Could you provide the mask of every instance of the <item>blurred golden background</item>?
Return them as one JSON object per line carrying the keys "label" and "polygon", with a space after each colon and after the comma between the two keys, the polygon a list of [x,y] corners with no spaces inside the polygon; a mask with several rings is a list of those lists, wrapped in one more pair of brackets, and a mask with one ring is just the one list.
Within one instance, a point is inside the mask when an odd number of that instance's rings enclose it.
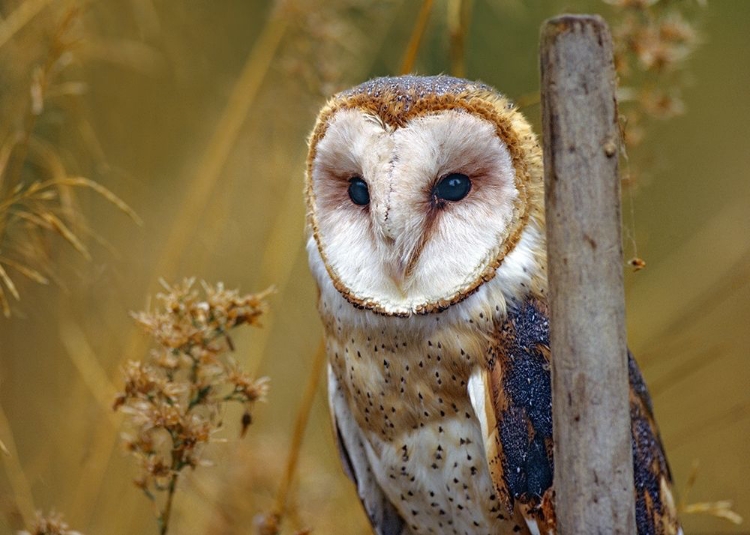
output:
{"label": "blurred golden background", "polygon": [[[24,528],[23,514],[36,509],[61,511],[72,528],[87,534],[157,533],[152,507],[131,481],[137,471],[119,443],[122,416],[111,409],[126,359],[144,357],[149,344],[128,313],[145,308],[161,277],[172,282],[191,276],[250,292],[276,286],[262,328],[241,330],[234,336],[235,356],[246,370],[272,378],[268,402],[255,407],[253,424],[244,440],[238,438],[239,413],[227,412],[220,442],[210,445],[206,456],[216,465],[187,472],[176,494],[172,533],[251,534],[255,516],[270,510],[284,470],[294,420],[322,332],[315,309],[316,291],[306,266],[302,185],[307,133],[327,94],[373,77],[400,73],[423,8],[431,8],[413,69],[422,75],[465,69],[466,77],[483,80],[516,99],[539,130],[537,39],[542,20],[563,12],[601,12],[617,31],[632,22],[623,14],[655,3],[632,0],[545,2],[473,0],[470,20],[461,36],[460,1],[366,0],[295,1],[1,0],[0,5],[0,195],[11,195],[9,175],[16,171],[28,184],[36,177],[86,177],[106,187],[138,212],[142,227],[89,187],[60,187],[58,209],[92,257],[88,261],[58,227],[28,236],[20,226],[1,235],[0,258],[29,258],[49,284],[37,284],[8,268],[21,300],[3,282],[12,317],[0,319],[0,441],[7,452],[0,452],[0,535]],[[695,34],[692,53],[663,68],[683,96],[646,106],[649,116],[683,104],[686,112],[667,121],[644,120],[632,134],[645,137],[628,151],[623,203],[626,255],[645,259],[646,269],[626,272],[629,342],[649,384],[677,487],[687,503],[731,499],[738,514],[750,519],[750,71],[750,3],[740,0],[703,3],[659,0],[654,9],[679,7]],[[325,388],[317,392],[282,533],[311,528],[316,533],[369,533],[354,492],[340,468],[328,421]],[[683,515],[686,533],[746,533],[750,530],[704,514]],[[623,79],[648,85],[649,77],[623,72]],[[8,149],[16,143],[27,146],[24,162]],[[695,460],[700,463],[695,482],[688,486]],[[624,87],[625,111],[634,89]],[[455,58],[463,42],[465,65]]]}

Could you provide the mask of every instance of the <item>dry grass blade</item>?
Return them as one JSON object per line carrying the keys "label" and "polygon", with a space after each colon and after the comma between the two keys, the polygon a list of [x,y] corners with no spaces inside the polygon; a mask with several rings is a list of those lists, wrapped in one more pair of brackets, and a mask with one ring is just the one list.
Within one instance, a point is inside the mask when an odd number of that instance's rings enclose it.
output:
{"label": "dry grass blade", "polygon": [[4,21],[0,22],[0,48],[13,37],[13,36],[47,5],[52,1],[50,0],[26,0],[21,3]]}
{"label": "dry grass blade", "polygon": [[0,279],[5,285],[7,287],[11,294],[17,301],[20,300],[20,296],[14,283],[0,263]]}
{"label": "dry grass blade", "polygon": [[79,471],[77,483],[70,493],[73,498],[73,504],[69,512],[72,517],[83,519],[83,525],[89,522],[95,511],[91,506],[95,501],[98,494],[102,492],[101,484],[92,486],[92,481],[100,481],[111,462],[112,455],[115,451],[115,446],[119,438],[117,433],[113,433],[110,426],[96,426],[95,433],[90,442],[96,446],[91,448],[91,454],[86,463]]}
{"label": "dry grass blade", "polygon": [[85,60],[93,60],[104,61],[114,65],[122,66],[134,71],[149,75],[158,74],[164,67],[164,59],[156,49],[138,40],[119,39],[115,41],[105,41],[89,40],[82,46],[81,55]]}
{"label": "dry grass blade", "polygon": [[[750,247],[736,240],[736,232],[743,232],[746,227],[747,203],[743,201],[733,200],[724,205],[698,229],[692,233],[689,239],[659,265],[651,268],[649,278],[642,280],[628,296],[630,306],[635,310],[654,310],[654,315],[635,315],[629,322],[629,330],[646,334],[637,347],[630,348],[639,356],[639,364],[645,369],[670,355],[664,349],[693,330],[698,322],[726,304],[731,298],[739,293],[750,281]],[[674,284],[689,291],[674,292]],[[691,266],[690,271],[683,268],[687,265]],[[732,233],[726,229],[738,229]]]}
{"label": "dry grass blade", "polygon": [[17,450],[10,425],[2,406],[0,406],[0,434],[3,438],[3,452],[7,454],[2,465],[4,468],[12,491],[15,504],[20,512],[26,525],[30,523],[34,517],[34,513],[35,509],[31,490],[31,486],[19,461]]}
{"label": "dry grass blade", "polygon": [[706,350],[691,358],[682,362],[663,376],[651,382],[650,386],[650,390],[652,398],[660,396],[663,392],[676,385],[681,381],[687,378],[716,361],[718,359],[729,354],[729,348],[727,344],[720,343],[712,346]]}
{"label": "dry grass blade", "polygon": [[[7,317],[10,310],[8,301],[10,295],[19,300],[19,292],[5,268],[11,267],[33,281],[44,284],[56,279],[53,272],[53,262],[45,230],[59,235],[89,261],[91,257],[80,233],[86,226],[74,195],[77,188],[91,189],[122,211],[141,226],[142,220],[126,203],[111,191],[95,181],[78,176],[69,176],[67,166],[75,152],[57,138],[49,138],[48,120],[54,116],[54,124],[67,126],[69,110],[63,108],[73,100],[68,97],[80,95],[85,88],[82,82],[70,79],[66,70],[75,60],[74,56],[82,37],[83,20],[80,15],[87,6],[88,1],[72,1],[49,7],[48,17],[40,18],[40,26],[47,25],[47,31],[36,32],[31,29],[16,36],[19,41],[18,50],[29,48],[28,55],[21,54],[13,68],[18,71],[19,87],[26,96],[13,103],[12,109],[18,111],[18,116],[9,120],[9,128],[4,130],[0,156],[0,243],[3,253],[0,263],[0,305]],[[4,21],[0,20],[0,47],[43,8],[53,2],[41,0],[26,0]],[[48,105],[49,96],[66,97],[61,103],[63,109]],[[45,35],[38,46],[23,46],[35,39],[39,41],[41,33]]]}
{"label": "dry grass blade", "polygon": [[0,452],[7,456],[11,456],[10,452],[1,439],[0,442]]}
{"label": "dry grass blade", "polygon": [[91,189],[96,192],[119,209],[126,214],[139,226],[143,226],[143,221],[131,207],[110,190],[95,181],[82,177],[66,177],[52,180],[42,185],[64,185],[78,187],[85,187]]}
{"label": "dry grass blade", "polygon": [[[23,182],[23,170],[26,163],[30,146],[33,142],[33,134],[37,121],[44,110],[44,100],[52,75],[58,74],[61,66],[60,59],[69,49],[72,43],[67,37],[79,13],[79,8],[71,7],[67,11],[54,31],[44,64],[33,66],[32,71],[31,97],[23,121],[23,126],[17,133],[18,140],[11,155],[7,171],[4,175],[4,179],[0,184],[0,195],[5,197],[8,192],[14,192],[16,187]],[[4,225],[4,221],[0,220],[0,234]],[[0,211],[0,217],[5,216]]]}
{"label": "dry grass blade", "polygon": [[33,281],[44,285],[49,284],[49,280],[38,271],[8,258],[0,257],[0,263],[12,268]]}
{"label": "dry grass blade", "polygon": [[743,518],[738,514],[732,510],[732,502],[727,500],[723,501],[709,502],[701,502],[687,505],[683,507],[680,513],[685,514],[704,514],[726,520],[736,525],[743,524]]}
{"label": "dry grass blade", "polygon": [[238,80],[235,84],[227,104],[185,196],[182,207],[172,225],[169,236],[161,252],[159,260],[153,272],[168,279],[172,279],[182,253],[186,248],[200,222],[198,215],[202,213],[211,197],[211,193],[219,179],[223,168],[252,104],[256,97],[287,27],[286,20],[276,15],[272,15],[254,44]]}
{"label": "dry grass blade", "polygon": [[425,33],[433,5],[433,0],[423,0],[423,2],[413,29],[410,40],[403,58],[400,70],[400,74],[408,74],[413,71],[420,46]]}
{"label": "dry grass blade", "polygon": [[705,514],[726,520],[737,525],[743,523],[743,518],[738,514],[732,510],[732,501],[724,500],[713,502],[699,502],[691,504],[686,504],[689,494],[695,484],[699,470],[699,463],[697,459],[693,461],[689,475],[684,487],[677,507],[678,513],[683,514]]}
{"label": "dry grass blade", "polygon": [[[37,136],[31,136],[28,141],[28,151],[27,156],[29,162],[39,166],[40,170],[47,171],[41,176],[48,176],[54,179],[65,178],[68,174],[60,155],[54,145],[47,141]],[[42,187],[42,182],[37,181],[37,187]]]}
{"label": "dry grass blade", "polygon": [[14,210],[10,210],[9,213],[15,217],[23,220],[31,224],[31,226],[37,227],[43,229],[54,230],[54,228],[50,222],[43,218],[41,214],[39,215],[31,211]]}
{"label": "dry grass blade", "polygon": [[9,136],[9,137],[0,148],[0,176],[1,178],[4,174],[15,144],[15,140],[13,136]]}
{"label": "dry grass blade", "polygon": [[[126,214],[139,226],[143,226],[143,221],[131,207],[110,190],[97,182],[83,177],[61,177],[42,182],[37,181],[32,183],[27,188],[17,188],[15,194],[0,203],[0,211],[8,210],[11,206],[31,201],[50,201],[57,198],[56,192],[50,189],[58,186],[86,188],[93,190]],[[14,210],[12,214],[28,220],[42,227],[58,230],[52,221],[47,221],[48,225],[42,222],[48,212],[41,213],[38,217],[29,212]]]}
{"label": "dry grass blade", "polygon": [[470,23],[473,4],[473,0],[449,0],[448,7],[448,22],[450,38],[450,49],[451,75],[462,78],[466,76],[466,40]]}
{"label": "dry grass blade", "polygon": [[[299,226],[288,223],[294,221],[298,213],[299,199],[299,193],[297,181],[293,179],[287,183],[285,197],[282,205],[275,217],[274,223],[266,240],[260,263],[260,278],[261,284],[273,282],[278,294],[278,300],[283,301],[285,293],[290,282],[299,256],[304,249],[304,234],[296,230],[301,227],[302,221]],[[273,314],[266,321],[266,328],[257,333],[256,342],[250,350],[250,362],[256,362],[256,374],[260,374],[266,363],[266,359],[271,356],[267,349],[274,320]]]}
{"label": "dry grass blade", "polygon": [[676,449],[688,443],[697,436],[710,436],[709,430],[714,432],[727,426],[742,420],[750,416],[750,400],[746,400],[732,406],[725,411],[706,420],[698,424],[691,425],[687,428],[671,437],[666,437],[665,442],[669,445],[672,450]]}
{"label": "dry grass blade", "polygon": [[682,491],[680,495],[679,501],[677,506],[679,511],[683,509],[685,505],[689,495],[695,484],[699,470],[700,464],[698,459],[694,459],[692,463],[688,478]]}
{"label": "dry grass blade", "polygon": [[295,422],[291,446],[284,474],[276,498],[271,518],[279,524],[285,512],[289,493],[296,471],[303,439],[313,404],[313,399],[319,385],[326,358],[325,343],[321,340],[313,361],[308,380],[300,405]]}
{"label": "dry grass blade", "polygon": [[91,260],[91,256],[87,248],[69,228],[55,215],[49,212],[41,213],[40,217],[49,223],[56,232],[67,241],[81,254],[88,260]]}
{"label": "dry grass blade", "polygon": [[11,316],[11,312],[10,305],[5,295],[4,290],[0,286],[0,308],[2,308],[3,314],[7,319]]}
{"label": "dry grass blade", "polygon": [[113,425],[116,419],[111,410],[111,401],[117,393],[117,389],[110,380],[97,358],[85,335],[78,325],[70,322],[64,322],[60,328],[60,336],[67,353],[83,381],[99,404],[107,418]]}
{"label": "dry grass blade", "polygon": [[121,252],[117,249],[115,245],[101,235],[99,234],[84,222],[79,222],[78,227],[80,231],[87,239],[91,239],[108,252],[112,258],[118,261],[122,260],[123,257]]}

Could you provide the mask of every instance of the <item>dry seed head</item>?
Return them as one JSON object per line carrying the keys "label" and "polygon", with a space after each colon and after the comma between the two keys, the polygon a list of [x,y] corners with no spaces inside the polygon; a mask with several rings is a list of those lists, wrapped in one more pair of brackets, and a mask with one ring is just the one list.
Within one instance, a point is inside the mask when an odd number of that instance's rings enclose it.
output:
{"label": "dry seed head", "polygon": [[53,511],[46,515],[37,510],[35,521],[30,530],[19,531],[17,535],[82,535],[81,533],[70,529],[68,525],[64,520],[62,515]]}
{"label": "dry seed head", "polygon": [[[686,83],[686,71],[687,61],[700,42],[695,21],[705,4],[699,0],[686,0],[679,2],[664,0],[603,0],[612,7],[613,14],[611,23],[614,45],[614,61],[618,79],[623,147],[627,151],[641,145],[646,135],[649,119],[664,120],[684,113],[684,107],[681,92]],[[629,157],[627,175],[623,180],[623,186],[635,185],[640,174],[637,161]]]}
{"label": "dry seed head", "polygon": [[136,321],[155,340],[157,347],[151,351],[146,362],[128,362],[124,370],[124,387],[115,400],[114,408],[126,415],[131,431],[124,439],[126,449],[136,457],[140,472],[134,483],[151,499],[156,500],[155,492],[168,491],[170,498],[174,491],[177,476],[184,467],[194,468],[208,463],[203,457],[205,447],[221,427],[224,403],[237,401],[245,408],[240,423],[243,436],[252,421],[251,410],[254,403],[265,398],[268,388],[267,378],[255,379],[245,372],[226,354],[232,349],[228,331],[240,325],[257,325],[260,316],[266,309],[264,298],[268,293],[241,295],[235,290],[226,290],[222,284],[210,285],[203,283],[199,292],[193,279],[186,279],[181,284],[171,285],[162,282],[165,291],[157,295],[157,308],[133,314]]}

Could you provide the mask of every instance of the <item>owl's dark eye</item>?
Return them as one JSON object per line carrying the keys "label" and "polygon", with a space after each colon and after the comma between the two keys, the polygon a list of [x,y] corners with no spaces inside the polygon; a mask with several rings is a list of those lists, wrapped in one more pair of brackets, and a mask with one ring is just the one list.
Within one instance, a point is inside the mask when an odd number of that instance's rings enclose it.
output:
{"label": "owl's dark eye", "polygon": [[362,206],[369,204],[370,200],[368,187],[365,181],[361,178],[355,176],[349,180],[348,194],[354,204]]}
{"label": "owl's dark eye", "polygon": [[442,179],[435,188],[433,194],[438,200],[453,201],[460,201],[468,194],[471,188],[471,181],[468,176],[460,173],[451,173]]}

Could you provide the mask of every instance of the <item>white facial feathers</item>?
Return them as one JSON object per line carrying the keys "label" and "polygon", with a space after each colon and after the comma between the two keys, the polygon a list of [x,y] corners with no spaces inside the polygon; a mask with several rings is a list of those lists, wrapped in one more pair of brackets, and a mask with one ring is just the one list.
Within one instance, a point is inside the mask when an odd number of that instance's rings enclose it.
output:
{"label": "white facial feathers", "polygon": [[[329,273],[347,298],[376,306],[385,313],[410,314],[427,305],[448,300],[476,284],[478,278],[497,258],[508,236],[519,194],[510,153],[491,122],[463,111],[447,110],[416,117],[400,128],[386,126],[377,118],[355,109],[341,109],[331,117],[323,137],[318,141],[312,167],[312,214],[317,226],[316,241]],[[471,179],[471,191],[460,201],[437,201],[433,189],[442,178],[453,173],[462,173]],[[362,206],[354,204],[347,193],[351,177],[361,177],[368,185],[370,205]]]}

